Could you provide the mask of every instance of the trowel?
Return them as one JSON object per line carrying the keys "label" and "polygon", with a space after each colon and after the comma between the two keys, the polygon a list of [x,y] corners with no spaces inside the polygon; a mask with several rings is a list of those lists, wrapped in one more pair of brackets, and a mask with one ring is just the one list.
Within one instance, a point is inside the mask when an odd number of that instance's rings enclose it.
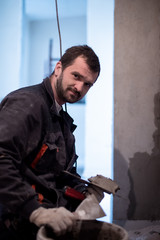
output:
{"label": "trowel", "polygon": [[[94,195],[95,194],[90,194],[83,200],[77,208],[76,211],[78,214],[80,219],[83,220],[91,220],[99,218],[106,216],[106,215],[101,206],[100,206],[98,201]],[[80,181],[88,185],[88,186],[92,186],[100,189],[104,192],[108,193],[109,194],[115,194],[117,190],[119,190],[120,189],[118,185],[112,180],[101,175],[98,175],[94,177],[90,177],[87,182],[87,180],[82,179],[76,175],[73,174],[67,171],[64,171],[64,173],[74,178],[76,178]]]}
{"label": "trowel", "polygon": [[64,173],[72,177],[77,179],[81,182],[87,184],[89,187],[89,185],[94,186],[99,188],[105,192],[109,194],[113,194],[114,195],[120,188],[117,184],[116,182],[109,178],[105,177],[101,175],[96,175],[98,176],[88,178],[88,181],[81,178],[76,175],[73,174],[69,172],[64,170],[63,173]]}

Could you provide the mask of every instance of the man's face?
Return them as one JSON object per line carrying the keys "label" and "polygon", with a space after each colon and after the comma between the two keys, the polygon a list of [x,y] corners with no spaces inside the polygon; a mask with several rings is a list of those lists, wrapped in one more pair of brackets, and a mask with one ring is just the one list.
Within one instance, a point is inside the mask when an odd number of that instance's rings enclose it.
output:
{"label": "man's face", "polygon": [[73,63],[73,64],[65,68],[63,72],[62,71],[61,61],[58,66],[59,67],[58,72],[57,79],[55,83],[55,87],[57,98],[56,100],[61,104],[65,103],[66,102],[73,103],[78,101],[83,98],[88,91],[93,85],[97,78],[98,74],[91,71],[88,66],[83,57],[77,57]]}

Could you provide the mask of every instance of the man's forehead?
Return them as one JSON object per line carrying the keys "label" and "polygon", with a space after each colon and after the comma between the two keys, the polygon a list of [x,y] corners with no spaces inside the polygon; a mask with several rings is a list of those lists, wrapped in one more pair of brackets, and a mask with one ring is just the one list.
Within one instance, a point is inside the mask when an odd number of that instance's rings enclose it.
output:
{"label": "man's forehead", "polygon": [[87,63],[85,58],[81,56],[80,56],[76,58],[75,58],[73,62],[68,66],[68,68],[72,68],[73,70],[73,68],[81,70],[82,69],[86,69],[87,71],[91,71]]}
{"label": "man's forehead", "polygon": [[83,56],[83,55],[79,55],[81,56],[76,57],[73,61],[71,65],[73,65],[78,62],[82,62],[86,64],[88,66],[87,62],[86,61],[86,57]]}

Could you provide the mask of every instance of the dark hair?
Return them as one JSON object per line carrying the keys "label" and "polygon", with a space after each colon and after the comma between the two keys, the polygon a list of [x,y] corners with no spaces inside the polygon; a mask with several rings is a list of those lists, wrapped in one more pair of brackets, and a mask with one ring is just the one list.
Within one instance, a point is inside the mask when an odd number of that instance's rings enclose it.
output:
{"label": "dark hair", "polygon": [[79,46],[74,46],[70,48],[67,49],[64,54],[61,58],[60,60],[62,64],[62,70],[63,70],[74,62],[75,59],[80,56],[84,57],[85,60],[91,71],[92,71],[99,74],[100,72],[100,65],[99,60],[97,56],[93,50],[89,46],[85,45],[77,45]]}

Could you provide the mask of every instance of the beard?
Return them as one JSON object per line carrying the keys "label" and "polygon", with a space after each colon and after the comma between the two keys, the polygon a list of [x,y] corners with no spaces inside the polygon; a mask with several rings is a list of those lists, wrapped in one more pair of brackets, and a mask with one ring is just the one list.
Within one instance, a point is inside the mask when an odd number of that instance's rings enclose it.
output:
{"label": "beard", "polygon": [[[63,83],[63,71],[60,76],[57,80],[56,85],[55,84],[57,94],[59,98],[60,99],[64,102],[72,103],[76,102],[81,99],[81,95],[80,92],[77,91],[74,87],[70,86],[69,86],[65,89],[64,90]],[[73,94],[69,94],[70,91]]]}

